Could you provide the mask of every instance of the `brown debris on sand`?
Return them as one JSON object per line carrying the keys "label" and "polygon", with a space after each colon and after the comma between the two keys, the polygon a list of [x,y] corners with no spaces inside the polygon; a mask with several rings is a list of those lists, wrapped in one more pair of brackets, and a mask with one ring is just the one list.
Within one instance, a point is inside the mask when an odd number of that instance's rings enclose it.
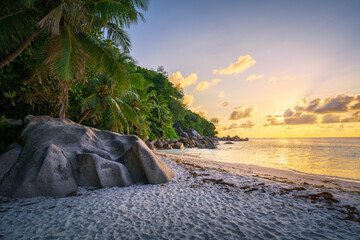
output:
{"label": "brown debris on sand", "polygon": [[301,198],[310,199],[311,201],[311,203],[317,203],[324,202],[330,205],[333,203],[339,203],[340,201],[334,198],[332,194],[328,192],[321,192],[321,193],[305,195],[298,195],[297,198]]}

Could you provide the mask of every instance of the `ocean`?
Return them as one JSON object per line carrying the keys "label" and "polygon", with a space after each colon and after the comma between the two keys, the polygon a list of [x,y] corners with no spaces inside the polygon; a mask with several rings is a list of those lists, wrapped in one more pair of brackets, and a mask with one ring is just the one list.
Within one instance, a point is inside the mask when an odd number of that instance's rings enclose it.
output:
{"label": "ocean", "polygon": [[217,149],[206,149],[188,148],[180,150],[164,150],[173,154],[183,154],[221,162],[246,164],[285,170],[308,174],[313,174],[350,181],[360,182],[360,138],[290,138],[282,139],[275,138],[271,139],[251,139],[247,142],[234,142],[234,144],[224,144],[224,141],[220,141]]}

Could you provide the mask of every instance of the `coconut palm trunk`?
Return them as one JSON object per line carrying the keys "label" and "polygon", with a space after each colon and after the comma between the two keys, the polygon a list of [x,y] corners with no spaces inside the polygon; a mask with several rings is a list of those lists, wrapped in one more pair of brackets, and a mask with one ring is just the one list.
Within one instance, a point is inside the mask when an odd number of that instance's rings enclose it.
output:
{"label": "coconut palm trunk", "polygon": [[14,60],[30,43],[37,35],[43,31],[43,28],[38,28],[27,37],[15,50],[0,61],[0,69],[1,69],[8,64]]}
{"label": "coconut palm trunk", "polygon": [[94,109],[90,108],[88,109],[87,109],[78,122],[80,124],[83,122],[92,111]]}

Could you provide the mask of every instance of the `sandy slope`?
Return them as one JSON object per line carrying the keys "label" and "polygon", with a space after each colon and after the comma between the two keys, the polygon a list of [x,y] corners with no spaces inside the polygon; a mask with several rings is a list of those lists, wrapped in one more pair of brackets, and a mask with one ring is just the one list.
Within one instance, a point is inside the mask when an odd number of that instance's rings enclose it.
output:
{"label": "sandy slope", "polygon": [[[224,166],[206,166],[201,162],[175,156],[163,160],[178,174],[174,180],[165,185],[137,185],[125,188],[111,188],[92,191],[84,189],[80,190],[77,196],[58,198],[41,198],[20,199],[6,203],[6,199],[1,198],[0,209],[0,233],[4,239],[35,238],[58,239],[178,239],[182,238],[193,239],[359,239],[360,222],[342,219],[360,217],[352,207],[360,208],[360,193],[318,188],[308,185],[303,189],[298,185],[273,181],[249,175],[240,176],[227,173]],[[329,195],[314,195],[325,191],[331,193],[333,197]]]}

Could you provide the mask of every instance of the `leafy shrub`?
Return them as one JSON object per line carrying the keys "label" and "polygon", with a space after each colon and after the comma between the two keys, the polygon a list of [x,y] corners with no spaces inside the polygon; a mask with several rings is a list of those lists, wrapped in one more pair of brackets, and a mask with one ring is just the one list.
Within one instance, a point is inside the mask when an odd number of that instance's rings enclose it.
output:
{"label": "leafy shrub", "polygon": [[155,140],[156,139],[156,135],[154,133],[150,133],[149,138],[151,141]]}
{"label": "leafy shrub", "polygon": [[177,139],[179,138],[177,134],[173,128],[172,126],[168,126],[166,133],[166,138],[173,138]]}

